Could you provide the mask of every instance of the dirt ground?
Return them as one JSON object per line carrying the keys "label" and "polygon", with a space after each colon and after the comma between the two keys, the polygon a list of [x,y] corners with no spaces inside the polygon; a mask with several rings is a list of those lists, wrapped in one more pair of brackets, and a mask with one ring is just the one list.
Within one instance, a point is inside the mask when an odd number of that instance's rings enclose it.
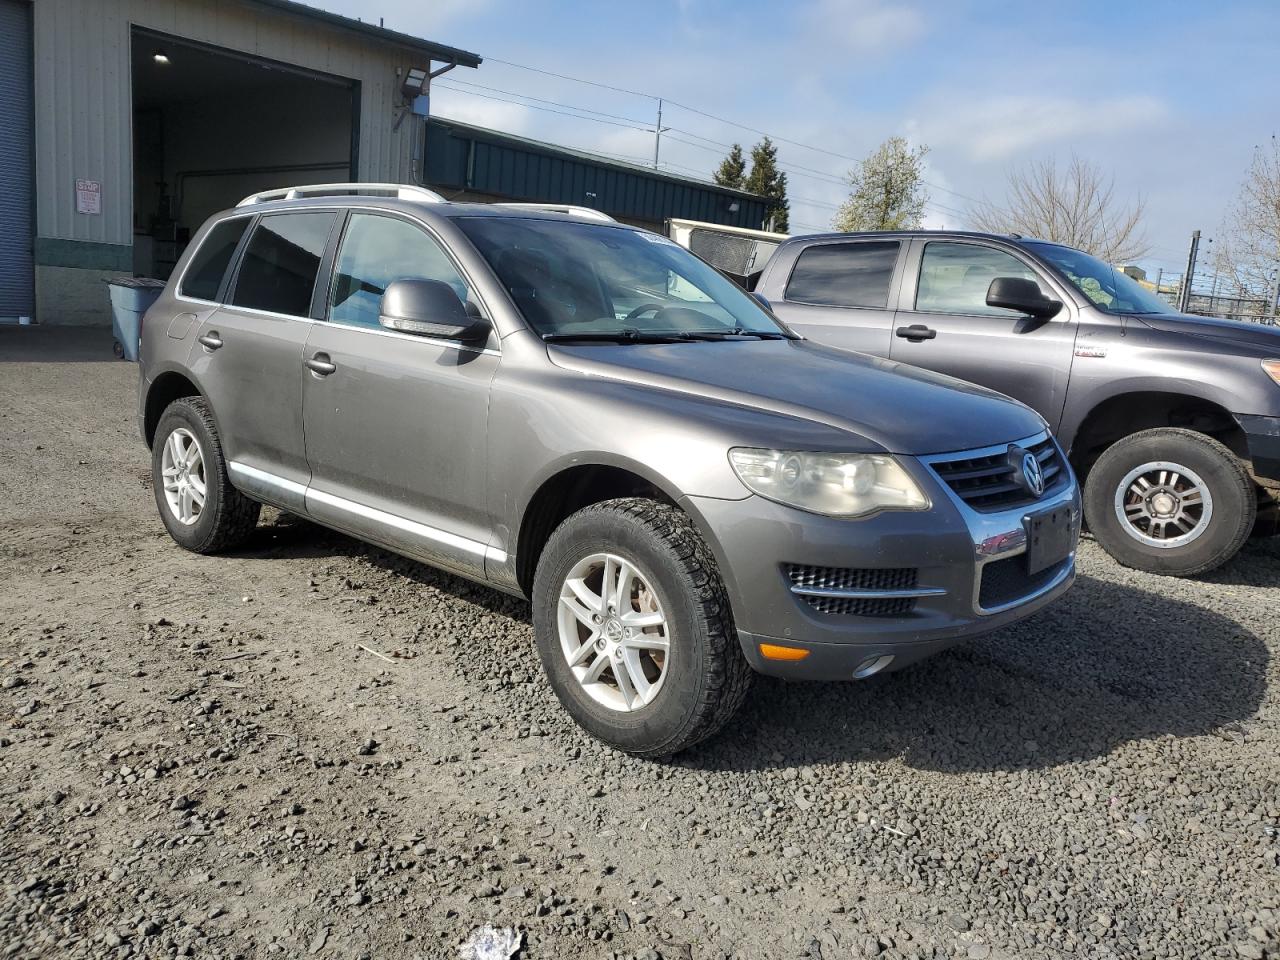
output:
{"label": "dirt ground", "polygon": [[900,673],[858,684],[798,685],[759,681],[735,726],[671,764],[635,761],[588,740],[562,713],[539,673],[525,604],[272,512],[247,550],[204,558],[177,549],[159,522],[134,417],[136,367],[106,359],[109,340],[0,329],[0,957],[451,957],[480,924],[515,928],[528,958],[1017,957],[1280,958],[1280,542],[1252,542],[1229,567],[1192,582],[1126,572],[1087,542],[1078,585],[1064,601],[1020,625]]}

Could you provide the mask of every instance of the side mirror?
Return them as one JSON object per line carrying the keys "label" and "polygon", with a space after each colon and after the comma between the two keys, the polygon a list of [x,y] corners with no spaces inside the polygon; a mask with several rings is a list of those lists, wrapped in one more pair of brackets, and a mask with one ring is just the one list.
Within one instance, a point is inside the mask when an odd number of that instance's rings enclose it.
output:
{"label": "side mirror", "polygon": [[1049,319],[1058,313],[1063,306],[1060,301],[1047,297],[1036,282],[1025,278],[1011,277],[998,277],[992,280],[987,293],[986,302],[988,306],[1014,310],[1039,319]]}
{"label": "side mirror", "polygon": [[402,279],[391,282],[381,298],[379,322],[385,328],[400,332],[468,343],[480,342],[489,334],[490,326],[488,320],[470,313],[451,285],[441,281],[425,279]]}
{"label": "side mirror", "polygon": [[758,292],[752,291],[750,295],[754,299],[767,311],[772,312],[772,305],[766,297]]}

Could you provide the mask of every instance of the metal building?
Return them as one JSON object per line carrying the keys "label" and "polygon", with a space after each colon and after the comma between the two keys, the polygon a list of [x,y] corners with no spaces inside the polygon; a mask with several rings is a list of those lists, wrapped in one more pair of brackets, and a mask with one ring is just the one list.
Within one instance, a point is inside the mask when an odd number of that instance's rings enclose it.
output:
{"label": "metal building", "polygon": [[0,322],[31,316],[46,324],[109,323],[103,277],[136,273],[163,277],[205,216],[256,190],[302,182],[345,180],[412,182],[422,163],[423,123],[410,111],[409,70],[479,65],[478,55],[324,12],[291,0],[0,0]]}
{"label": "metal building", "polygon": [[487,201],[514,200],[583,205],[599,209],[622,221],[660,231],[669,217],[760,229],[767,216],[767,201],[756,195],[661,171],[451,120],[433,118],[428,122],[425,178],[427,184],[450,199]]}

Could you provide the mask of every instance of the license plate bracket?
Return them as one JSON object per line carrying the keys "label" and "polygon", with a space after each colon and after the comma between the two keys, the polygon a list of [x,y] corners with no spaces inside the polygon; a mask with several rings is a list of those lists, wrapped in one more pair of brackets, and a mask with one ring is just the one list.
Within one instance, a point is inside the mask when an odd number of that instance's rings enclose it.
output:
{"label": "license plate bracket", "polygon": [[1075,535],[1072,519],[1072,509],[1070,505],[1064,505],[1056,508],[1027,516],[1024,522],[1027,534],[1027,548],[1026,552],[1028,575],[1034,575],[1066,559],[1072,551]]}

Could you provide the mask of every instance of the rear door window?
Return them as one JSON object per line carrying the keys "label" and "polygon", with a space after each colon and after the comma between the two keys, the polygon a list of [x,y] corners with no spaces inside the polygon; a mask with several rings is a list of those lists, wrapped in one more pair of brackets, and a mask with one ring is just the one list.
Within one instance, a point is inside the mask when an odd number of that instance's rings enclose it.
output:
{"label": "rear door window", "polygon": [[331,212],[302,212],[264,216],[254,230],[243,255],[231,301],[232,305],[300,317],[309,316],[316,279],[335,215]]}
{"label": "rear door window", "polygon": [[1019,311],[987,306],[986,297],[991,281],[999,277],[1012,277],[1028,279],[1039,283],[1039,278],[1032,269],[1011,254],[994,248],[976,244],[956,242],[929,242],[924,248],[915,305],[916,311],[953,314],[1002,316],[1019,315]]}
{"label": "rear door window", "polygon": [[829,306],[875,308],[887,308],[890,284],[900,249],[899,241],[866,241],[868,242],[818,244],[803,251],[794,267],[785,292],[785,298],[790,301]]}
{"label": "rear door window", "polygon": [[222,221],[211,228],[193,257],[184,274],[179,291],[181,296],[210,301],[216,300],[225,272],[251,218],[246,216]]}

